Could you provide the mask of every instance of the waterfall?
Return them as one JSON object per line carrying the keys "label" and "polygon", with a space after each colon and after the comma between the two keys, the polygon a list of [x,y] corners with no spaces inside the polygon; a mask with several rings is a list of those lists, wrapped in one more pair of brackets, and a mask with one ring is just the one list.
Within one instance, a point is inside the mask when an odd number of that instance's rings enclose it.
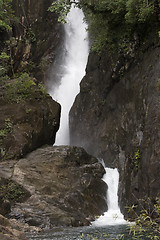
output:
{"label": "waterfall", "polygon": [[[75,98],[79,91],[79,84],[85,74],[85,70],[87,62],[89,50],[88,38],[86,30],[87,26],[83,20],[84,16],[83,11],[77,8],[72,7],[70,12],[67,16],[67,22],[64,27],[65,27],[65,45],[63,51],[61,55],[62,61],[57,69],[55,69],[56,75],[60,75],[60,84],[56,86],[53,83],[53,88],[49,92],[53,99],[60,103],[62,108],[61,115],[60,129],[57,134],[55,145],[69,145],[69,111],[73,103]],[[113,169],[105,168],[106,172],[103,180],[107,183],[108,187],[107,200],[108,198],[108,211],[102,216],[93,223],[92,224],[96,226],[106,225],[121,224],[126,223],[122,215],[118,206],[118,197],[117,195],[119,179],[119,175],[117,169]],[[54,78],[54,70],[52,73]]]}
{"label": "waterfall", "polygon": [[104,182],[108,185],[107,196],[108,211],[103,214],[105,215],[102,215],[91,224],[94,226],[115,225],[121,224],[125,224],[127,223],[124,219],[124,217],[121,212],[118,203],[118,190],[119,178],[119,174],[117,169],[105,168],[106,173],[103,178]]}
{"label": "waterfall", "polygon": [[64,25],[65,31],[65,46],[64,46],[61,66],[59,70],[61,75],[61,81],[59,86],[53,88],[49,92],[53,99],[60,103],[62,108],[61,115],[60,128],[56,136],[56,140],[55,145],[69,145],[70,142],[69,137],[69,121],[68,117],[69,115],[69,111],[74,101],[75,97],[79,91],[79,84],[85,74],[85,70],[87,62],[89,50],[88,43],[88,37],[86,29],[87,27],[86,23],[83,21],[84,17],[83,10],[79,9],[72,6],[71,10],[67,16],[66,21],[68,22]]}

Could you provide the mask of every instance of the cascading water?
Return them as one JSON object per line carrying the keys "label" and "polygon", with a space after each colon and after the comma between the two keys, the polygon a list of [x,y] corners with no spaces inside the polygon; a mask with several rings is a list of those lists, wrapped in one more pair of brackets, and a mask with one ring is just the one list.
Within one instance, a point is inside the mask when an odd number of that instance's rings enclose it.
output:
{"label": "cascading water", "polygon": [[104,182],[108,185],[107,196],[108,211],[103,214],[105,215],[100,216],[97,220],[92,223],[93,226],[115,225],[121,224],[125,224],[127,223],[124,219],[124,217],[120,211],[120,209],[118,205],[118,194],[119,174],[117,169],[105,168],[106,173],[103,178]]}
{"label": "cascading water", "polygon": [[[88,53],[88,42],[87,38],[86,25],[83,21],[84,16],[82,10],[73,7],[67,17],[67,22],[65,25],[65,30],[66,38],[64,51],[61,54],[62,61],[55,70],[51,73],[53,78],[61,79],[60,83],[57,87],[53,86],[53,87],[49,92],[52,97],[60,103],[62,107],[61,124],[56,140],[56,144],[59,145],[69,144],[69,123],[68,119],[69,111],[73,103],[75,97],[79,91],[79,83],[83,77],[85,73],[85,68],[87,63]],[[56,229],[52,232],[46,232],[37,234],[31,234],[29,237],[30,240],[54,240],[52,239],[59,240],[90,239],[95,237],[97,240],[97,231],[98,227],[105,226],[105,228],[101,228],[99,232],[101,233],[100,239],[117,239],[117,234],[125,232],[125,228],[121,226],[119,228],[118,224],[122,224],[126,223],[122,215],[118,206],[118,196],[117,196],[119,176],[117,169],[113,169],[105,168],[106,172],[104,179],[108,186],[107,201],[108,199],[108,211],[102,216],[94,222],[93,221],[92,226],[88,227],[78,228],[68,228]],[[106,226],[108,225],[118,225],[116,226]]]}
{"label": "cascading water", "polygon": [[[60,71],[59,75],[61,75],[61,81],[59,86],[54,88],[50,91],[50,95],[57,101],[61,104],[62,110],[60,128],[56,137],[56,145],[69,145],[69,119],[68,121],[69,111],[75,98],[79,91],[79,84],[81,80],[85,74],[85,69],[87,62],[88,54],[89,50],[88,43],[88,38],[86,30],[87,26],[83,20],[84,16],[83,11],[77,8],[72,7],[70,12],[67,16],[67,22],[65,25],[65,33],[66,35],[64,52],[62,58],[64,62],[61,63],[59,71]],[[93,225],[98,226],[118,224],[122,224],[126,223],[122,215],[118,206],[118,198],[117,193],[118,189],[119,175],[117,169],[113,169],[105,168],[106,172],[104,179],[108,186],[107,198],[108,210],[107,212],[93,223]],[[63,75],[60,74],[63,73]]]}
{"label": "cascading water", "polygon": [[53,89],[49,93],[54,99],[61,104],[62,109],[61,113],[61,117],[60,128],[57,134],[55,145],[69,145],[69,119],[68,121],[69,111],[75,98],[79,91],[79,84],[85,74],[85,69],[87,62],[89,50],[88,37],[86,29],[87,27],[86,23],[83,21],[84,17],[83,11],[73,6],[70,12],[67,16],[66,23],[64,27],[65,29],[65,44],[64,51],[63,55],[64,63],[61,63],[61,67],[60,72],[63,72],[63,76],[61,78],[61,82],[59,86]]}

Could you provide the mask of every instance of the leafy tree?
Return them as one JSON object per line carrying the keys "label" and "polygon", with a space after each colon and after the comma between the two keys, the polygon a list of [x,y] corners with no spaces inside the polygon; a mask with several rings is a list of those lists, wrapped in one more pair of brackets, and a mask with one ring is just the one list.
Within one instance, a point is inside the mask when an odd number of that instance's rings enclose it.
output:
{"label": "leafy tree", "polygon": [[0,66],[0,77],[6,74],[8,70],[8,64],[9,56],[5,53],[7,52],[2,52],[0,55],[0,63],[1,61]]}
{"label": "leafy tree", "polygon": [[69,11],[73,3],[76,7],[83,8],[86,15],[86,18],[89,22],[89,31],[94,40],[93,49],[97,51],[101,51],[103,47],[108,44],[110,49],[123,51],[130,42],[143,42],[148,37],[148,33],[153,32],[155,37],[159,37],[160,25],[160,0],[101,0],[82,0],[78,2],[75,0],[60,0],[58,1],[54,1],[49,9],[51,11],[53,11],[59,14],[59,21],[65,22],[65,16]]}
{"label": "leafy tree", "polygon": [[12,0],[0,0],[0,32],[4,31],[8,31],[12,29],[11,26],[11,21],[13,18],[14,17],[12,8],[11,7]]}
{"label": "leafy tree", "polygon": [[12,26],[13,24],[16,20],[16,18],[12,9],[12,0],[0,0],[0,53],[0,75],[1,79],[7,74],[10,68],[11,68],[11,72],[13,73],[13,67],[11,53],[11,48]]}

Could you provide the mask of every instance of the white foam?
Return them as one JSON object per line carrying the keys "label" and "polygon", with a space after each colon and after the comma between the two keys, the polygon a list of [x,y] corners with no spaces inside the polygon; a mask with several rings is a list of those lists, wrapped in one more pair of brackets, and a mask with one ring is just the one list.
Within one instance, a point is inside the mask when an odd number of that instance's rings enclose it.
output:
{"label": "white foam", "polygon": [[112,225],[116,225],[127,224],[127,221],[125,220],[123,215],[120,210],[118,203],[118,190],[119,178],[119,174],[117,169],[105,168],[106,173],[103,178],[104,182],[108,185],[107,195],[107,199],[108,211],[106,212],[93,222],[92,223],[93,226],[99,226]]}

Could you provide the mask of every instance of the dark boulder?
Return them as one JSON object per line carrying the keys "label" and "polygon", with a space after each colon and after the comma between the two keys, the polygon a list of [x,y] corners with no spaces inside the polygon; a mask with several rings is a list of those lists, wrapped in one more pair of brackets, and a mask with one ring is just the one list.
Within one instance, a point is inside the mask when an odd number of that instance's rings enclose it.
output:
{"label": "dark boulder", "polygon": [[2,170],[3,177],[9,177],[16,182],[23,186],[31,195],[29,199],[22,203],[17,203],[12,206],[10,217],[15,218],[30,225],[43,228],[61,225],[70,226],[88,225],[92,219],[93,221],[96,216],[100,215],[107,209],[106,202],[106,192],[107,186],[101,179],[105,171],[103,167],[96,158],[89,155],[81,148],[66,146],[50,146],[46,147],[40,148],[31,153],[25,158],[20,160],[11,166],[4,162],[0,164],[1,169],[3,169],[9,174],[5,176],[4,175]]}
{"label": "dark boulder", "polygon": [[0,195],[0,214],[5,215],[9,213],[10,213],[11,209],[11,205],[9,201],[5,199],[3,195]]}
{"label": "dark boulder", "polygon": [[[35,84],[31,79],[25,80],[17,79],[19,80],[11,80],[5,84],[1,87],[0,102],[0,113],[1,111],[0,120],[0,160],[13,159],[17,159],[23,156],[33,150],[45,144],[53,144],[54,142],[56,133],[59,127],[60,111],[60,105],[51,98],[44,90],[37,86]],[[28,86],[31,82],[34,85]]]}

